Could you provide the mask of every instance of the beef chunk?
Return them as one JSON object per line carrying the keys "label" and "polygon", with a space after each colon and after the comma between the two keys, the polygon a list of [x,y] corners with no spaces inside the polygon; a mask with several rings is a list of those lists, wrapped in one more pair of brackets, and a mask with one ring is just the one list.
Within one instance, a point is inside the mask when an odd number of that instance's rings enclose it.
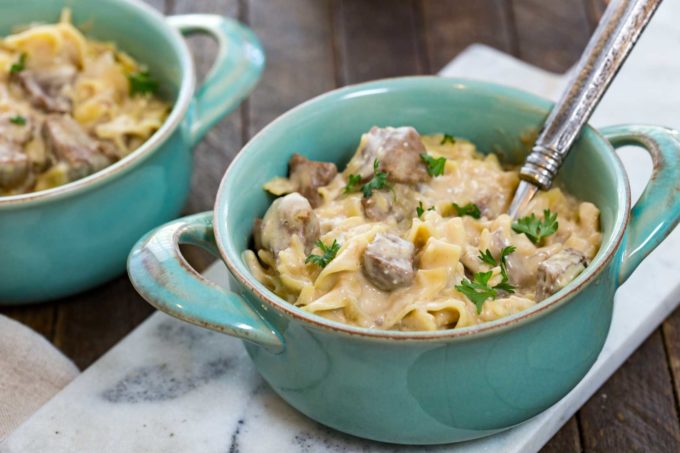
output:
{"label": "beef chunk", "polygon": [[332,163],[312,161],[298,154],[294,154],[289,161],[289,179],[296,187],[299,193],[309,200],[312,207],[318,207],[321,202],[321,197],[318,192],[318,188],[329,184],[337,174],[337,167]]}
{"label": "beef chunk", "polygon": [[49,115],[43,126],[43,135],[48,147],[57,158],[67,164],[69,168],[69,178],[73,180],[84,177],[102,169],[112,163],[111,159],[102,154],[101,144],[86,133],[75,120],[65,115]]}
{"label": "beef chunk", "polygon": [[415,274],[413,266],[414,248],[412,243],[392,234],[378,234],[371,243],[369,243],[363,256],[363,273],[371,283],[378,288],[385,291],[389,291],[411,284]]}
{"label": "beef chunk", "polygon": [[13,74],[13,78],[19,83],[27,94],[29,99],[34,106],[49,112],[64,113],[70,112],[72,108],[71,101],[67,94],[68,90],[73,83],[77,74],[76,68],[72,66],[62,66],[52,68],[44,69],[40,71],[23,70],[23,71]]}
{"label": "beef chunk", "polygon": [[30,162],[26,155],[22,151],[20,146],[13,142],[0,138],[0,188],[5,189],[11,189],[20,185],[26,180],[29,175]]}
{"label": "beef chunk", "polygon": [[309,253],[319,236],[319,223],[308,200],[298,193],[294,192],[283,197],[276,199],[269,208],[260,223],[256,221],[255,228],[257,231],[253,240],[260,243],[262,248],[269,250],[275,254],[291,246],[293,236],[297,236],[305,246],[305,252]]}
{"label": "beef chunk", "polygon": [[362,146],[357,152],[349,163],[346,172],[353,174],[359,174],[364,181],[371,178],[373,174],[373,163],[376,159],[380,161],[380,170],[388,173],[388,181],[410,184],[425,181],[429,179],[426,166],[422,161],[420,154],[427,152],[417,132],[413,127],[385,128],[373,127],[362,139]]}
{"label": "beef chunk", "polygon": [[587,261],[585,256],[579,251],[572,249],[566,249],[557,253],[541,263],[538,267],[537,272],[537,279],[536,300],[541,301],[563,288],[580,274],[587,267]]}

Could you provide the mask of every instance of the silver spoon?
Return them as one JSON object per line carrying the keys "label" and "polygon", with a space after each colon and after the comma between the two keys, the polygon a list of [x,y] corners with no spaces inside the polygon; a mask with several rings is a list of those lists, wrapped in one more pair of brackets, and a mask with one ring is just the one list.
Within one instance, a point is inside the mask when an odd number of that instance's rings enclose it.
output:
{"label": "silver spoon", "polygon": [[509,209],[509,214],[515,219],[522,212],[538,190],[549,188],[570,148],[638,39],[662,0],[613,0],[607,8],[599,24],[579,61],[575,75],[568,87],[550,113],[531,151],[520,170],[520,182]]}

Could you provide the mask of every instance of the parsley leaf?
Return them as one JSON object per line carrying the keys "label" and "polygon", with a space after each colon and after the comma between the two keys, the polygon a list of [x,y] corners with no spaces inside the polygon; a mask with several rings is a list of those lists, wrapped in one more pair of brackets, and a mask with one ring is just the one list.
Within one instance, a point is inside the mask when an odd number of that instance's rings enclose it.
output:
{"label": "parsley leaf", "polygon": [[9,121],[13,124],[22,126],[26,124],[26,118],[20,115],[15,115],[11,117],[10,116]]}
{"label": "parsley leaf", "polygon": [[480,252],[480,256],[479,254],[478,259],[483,262],[493,267],[494,267],[498,264],[497,263],[495,259],[492,255],[489,249],[485,249],[487,250],[484,252]]}
{"label": "parsley leaf", "polygon": [[429,207],[431,208],[425,209],[422,203],[422,201],[419,201],[419,205],[416,207],[416,211],[418,218],[422,217],[422,214],[426,211],[433,211],[437,208],[434,206]]}
{"label": "parsley leaf", "polygon": [[427,166],[427,171],[429,175],[433,177],[442,175],[444,173],[444,169],[446,161],[446,157],[435,158],[425,153],[420,154],[421,159]]}
{"label": "parsley leaf", "polygon": [[444,134],[444,135],[440,143],[440,145],[443,145],[447,143],[447,142],[450,143],[454,144],[456,141],[454,136],[448,134]]}
{"label": "parsley leaf", "polygon": [[559,225],[557,221],[557,213],[553,213],[547,208],[544,212],[544,218],[542,221],[531,212],[531,215],[520,218],[512,224],[512,229],[518,233],[523,233],[535,244],[539,244],[544,238],[553,234],[557,231]]}
{"label": "parsley leaf", "polygon": [[350,174],[348,177],[348,182],[344,189],[343,188],[343,193],[350,193],[355,191],[356,187],[361,181],[361,176],[356,174]]}
{"label": "parsley leaf", "polygon": [[377,190],[391,187],[387,180],[387,173],[379,171],[380,161],[376,159],[373,164],[374,170],[374,174],[372,178],[367,183],[363,185],[361,189],[365,198],[370,198],[373,192],[373,190]]}
{"label": "parsley leaf", "polygon": [[335,239],[330,246],[326,246],[320,239],[315,244],[323,253],[323,255],[319,255],[311,254],[306,258],[305,263],[313,263],[317,265],[322,268],[325,268],[335,257],[341,246]]}
{"label": "parsley leaf", "polygon": [[469,203],[463,206],[461,206],[455,203],[451,203],[459,216],[469,216],[478,219],[482,216],[479,208],[475,203]]}
{"label": "parsley leaf", "polygon": [[465,279],[462,280],[460,285],[456,285],[455,288],[462,293],[476,306],[478,315],[482,310],[482,306],[487,299],[494,298],[497,294],[496,290],[488,285],[489,280],[493,274],[492,270],[487,272],[478,272],[473,275],[472,281]]}
{"label": "parsley leaf", "polygon": [[128,75],[129,87],[130,95],[132,96],[138,93],[141,94],[149,93],[153,93],[157,91],[158,87],[158,82],[152,78],[147,70],[136,72]]}
{"label": "parsley leaf", "polygon": [[514,293],[515,287],[509,283],[509,278],[507,272],[507,267],[506,260],[507,256],[514,252],[517,248],[514,246],[507,246],[502,249],[498,263],[495,259],[489,249],[487,249],[483,252],[480,251],[478,258],[481,261],[493,267],[500,265],[502,281],[493,287],[493,289],[505,291],[509,293]]}
{"label": "parsley leaf", "polygon": [[24,70],[25,68],[26,63],[27,55],[26,53],[21,53],[17,62],[12,64],[10,68],[10,72],[11,74],[18,73]]}

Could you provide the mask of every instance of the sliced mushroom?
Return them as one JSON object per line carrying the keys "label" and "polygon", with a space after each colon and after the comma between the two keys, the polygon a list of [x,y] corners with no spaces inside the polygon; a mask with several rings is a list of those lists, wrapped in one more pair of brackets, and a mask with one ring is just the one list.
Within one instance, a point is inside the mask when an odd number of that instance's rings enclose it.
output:
{"label": "sliced mushroom", "polygon": [[416,194],[412,187],[404,184],[395,184],[391,191],[385,190],[373,191],[371,197],[367,198],[362,198],[362,205],[366,218],[373,221],[384,221],[388,219],[392,219],[399,224],[406,224],[405,227],[409,227],[412,219],[416,216],[416,209],[418,205]]}
{"label": "sliced mushroom", "polygon": [[375,160],[380,160],[380,170],[388,173],[388,179],[393,182],[412,184],[428,180],[427,169],[420,156],[426,150],[416,130],[411,127],[402,127],[396,128],[390,127],[382,128],[374,127],[362,137],[362,146],[348,164],[346,171],[350,174],[359,174],[364,181],[371,178],[374,172],[373,164]]}
{"label": "sliced mushroom", "polygon": [[254,240],[260,243],[262,248],[269,250],[275,254],[289,247],[292,243],[293,236],[297,236],[305,246],[305,252],[309,253],[319,236],[319,222],[308,200],[298,193],[294,192],[283,197],[276,199],[269,208],[260,222],[256,221]]}
{"label": "sliced mushroom", "polygon": [[565,249],[555,254],[537,266],[537,277],[536,300],[540,301],[548,297],[563,288],[580,274],[587,266],[587,259],[581,252],[573,249]]}
{"label": "sliced mushroom", "polygon": [[28,158],[22,151],[20,146],[13,142],[0,138],[0,188],[7,189],[11,189],[19,186],[26,181],[29,175],[30,162]]}
{"label": "sliced mushroom", "polygon": [[73,180],[84,177],[102,169],[112,163],[111,159],[102,153],[101,143],[90,137],[75,120],[66,115],[49,115],[44,123],[42,132],[47,145],[58,159],[66,163],[69,168],[69,179]]}
{"label": "sliced mushroom", "polygon": [[321,202],[321,197],[318,192],[318,188],[329,184],[337,174],[337,169],[334,163],[312,161],[299,154],[294,154],[289,161],[289,179],[295,186],[298,192],[308,199],[312,207],[317,207]]}
{"label": "sliced mushroom", "polygon": [[24,114],[4,113],[0,115],[0,137],[5,140],[15,143],[19,145],[23,145],[32,138],[32,133],[33,121],[31,116]]}
{"label": "sliced mushroom", "polygon": [[77,74],[76,68],[69,65],[60,65],[50,68],[46,68],[39,71],[25,70],[13,74],[13,78],[20,84],[27,94],[31,102],[36,107],[50,112],[63,113],[71,112],[72,104],[67,92],[71,87]]}
{"label": "sliced mushroom", "polygon": [[412,281],[415,275],[413,261],[415,249],[412,243],[392,234],[377,234],[373,241],[368,244],[363,256],[363,273],[371,283],[378,288],[385,291],[391,291],[401,287],[408,286]]}

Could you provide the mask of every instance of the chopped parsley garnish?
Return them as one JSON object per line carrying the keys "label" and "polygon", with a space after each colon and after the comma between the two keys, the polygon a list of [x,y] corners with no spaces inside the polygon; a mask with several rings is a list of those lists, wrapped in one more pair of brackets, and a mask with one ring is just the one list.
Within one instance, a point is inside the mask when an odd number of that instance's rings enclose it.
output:
{"label": "chopped parsley garnish", "polygon": [[463,206],[461,206],[453,202],[452,205],[456,211],[457,215],[462,217],[467,215],[476,219],[478,219],[482,216],[479,208],[476,204],[472,203],[468,203]]}
{"label": "chopped parsley garnish", "polygon": [[343,193],[350,193],[355,191],[357,186],[361,181],[361,175],[351,174],[348,176],[348,180],[347,184],[343,190]]}
{"label": "chopped parsley garnish", "polygon": [[20,115],[15,115],[11,117],[10,116],[9,121],[14,124],[22,126],[26,124],[26,118]]}
{"label": "chopped parsley garnish", "polygon": [[444,169],[446,161],[446,157],[435,158],[425,153],[420,154],[421,159],[427,166],[427,171],[429,175],[433,177],[442,175],[444,173]]}
{"label": "chopped parsley garnish", "polygon": [[388,174],[385,172],[379,171],[380,161],[376,159],[373,164],[374,174],[372,178],[365,184],[363,185],[361,189],[365,198],[370,198],[373,192],[373,190],[377,190],[386,188],[390,188],[390,184],[388,183],[387,178]]}
{"label": "chopped parsley garnish", "polygon": [[313,263],[317,265],[322,268],[325,268],[335,257],[341,246],[335,239],[330,246],[326,246],[320,239],[315,244],[323,253],[323,255],[319,255],[311,254],[306,258],[305,263]]}
{"label": "chopped parsley garnish", "polygon": [[443,145],[447,143],[451,143],[454,144],[455,142],[456,141],[454,136],[448,134],[444,134],[444,135],[440,143],[440,145]]}
{"label": "chopped parsley garnish", "polygon": [[487,249],[483,252],[480,252],[478,259],[486,264],[490,265],[490,266],[494,267],[498,264],[497,263],[495,259],[492,255],[489,249]]}
{"label": "chopped parsley garnish", "polygon": [[158,82],[154,79],[152,79],[148,71],[144,70],[144,71],[135,72],[128,75],[130,95],[150,93],[156,92],[158,88]]}
{"label": "chopped parsley garnish", "polygon": [[421,200],[420,202],[419,200],[419,204],[416,208],[416,211],[418,218],[422,217],[422,215],[426,210],[429,211],[433,211],[436,209],[435,206],[431,206],[430,208],[426,209],[424,207]]}
{"label": "chopped parsley garnish", "polygon": [[10,73],[15,74],[13,73],[18,73],[24,70],[25,68],[27,57],[26,53],[21,53],[17,62],[12,64],[10,68]]}
{"label": "chopped parsley garnish", "polygon": [[474,274],[472,280],[464,279],[462,280],[460,285],[456,285],[455,288],[462,293],[476,306],[478,315],[481,313],[483,304],[487,299],[494,298],[497,294],[496,289],[488,285],[488,281],[493,276],[493,271],[486,272],[478,272]]}
{"label": "chopped parsley garnish", "polygon": [[498,261],[497,262],[488,248],[477,257],[486,264],[494,267],[500,265],[502,281],[493,287],[488,284],[488,283],[493,274],[493,271],[474,273],[472,280],[464,279],[455,288],[462,293],[476,306],[478,315],[481,312],[483,304],[487,299],[494,298],[498,295],[498,291],[503,291],[509,293],[514,293],[515,287],[509,281],[506,264],[506,258],[517,249],[513,246],[503,247]]}
{"label": "chopped parsley garnish", "polygon": [[557,213],[553,213],[548,209],[543,212],[544,216],[543,220],[539,219],[533,212],[531,215],[520,218],[512,224],[512,229],[518,233],[523,233],[535,244],[539,244],[544,238],[553,234],[558,230]]}

